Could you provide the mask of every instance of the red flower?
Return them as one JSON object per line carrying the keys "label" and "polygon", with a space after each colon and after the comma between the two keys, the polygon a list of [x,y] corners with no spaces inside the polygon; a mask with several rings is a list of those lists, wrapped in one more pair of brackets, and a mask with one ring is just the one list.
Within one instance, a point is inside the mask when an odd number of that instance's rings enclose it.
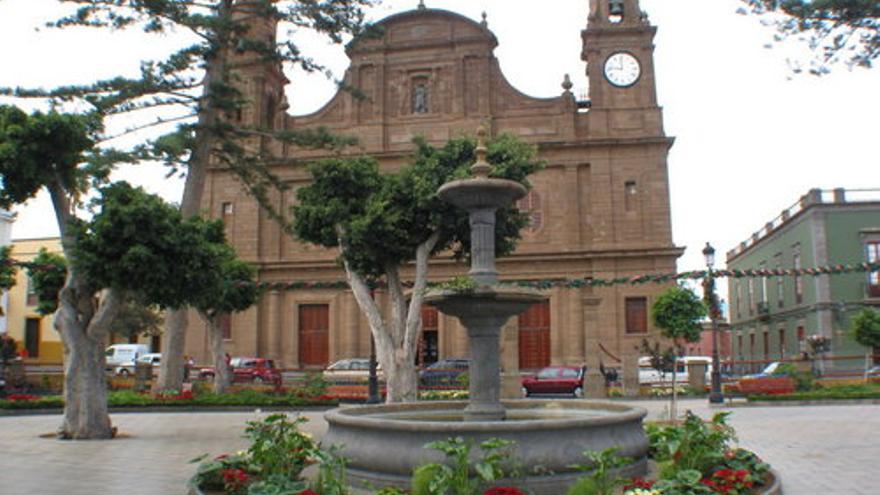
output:
{"label": "red flower", "polygon": [[637,478],[633,478],[630,484],[624,486],[624,491],[639,489],[649,490],[653,488],[655,481],[650,481],[640,477],[635,477]]}
{"label": "red flower", "polygon": [[7,400],[12,401],[32,401],[40,399],[38,396],[26,394],[10,394],[7,396]]}
{"label": "red flower", "polygon": [[250,478],[244,470],[240,469],[224,469],[219,472],[223,477],[223,484],[231,491],[236,491],[245,485]]}
{"label": "red flower", "polygon": [[306,489],[299,493],[298,495],[320,495],[310,489]]}
{"label": "red flower", "polygon": [[499,487],[493,487],[488,489],[483,492],[483,495],[525,495],[525,493],[518,489],[514,487],[506,487],[503,486]]}

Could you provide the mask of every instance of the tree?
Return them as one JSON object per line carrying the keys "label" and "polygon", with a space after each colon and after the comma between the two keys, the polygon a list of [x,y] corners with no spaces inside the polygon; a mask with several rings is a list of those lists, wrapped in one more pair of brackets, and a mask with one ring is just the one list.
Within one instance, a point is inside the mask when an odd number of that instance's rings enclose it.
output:
{"label": "tree", "polygon": [[142,335],[156,336],[161,334],[163,317],[156,307],[144,304],[132,299],[127,299],[122,306],[111,328],[111,335],[120,335],[130,340]]}
{"label": "tree", "polygon": [[[451,249],[455,257],[462,258],[470,249],[468,213],[438,199],[436,192],[447,181],[468,176],[470,166],[474,161],[475,142],[469,139],[460,138],[448,142],[442,149],[435,149],[419,138],[416,142],[416,151],[411,165],[395,173],[380,173],[378,161],[370,157],[329,159],[309,167],[314,182],[298,191],[299,206],[294,207],[294,232],[302,240],[338,250],[347,279],[358,305],[367,317],[376,346],[377,356],[387,378],[387,400],[391,402],[412,401],[417,397],[417,377],[414,363],[420,325],[420,312],[427,283],[428,260],[432,255]],[[528,186],[527,176],[540,168],[542,164],[535,160],[535,149],[505,134],[489,144],[488,160],[495,165],[493,176],[514,180]],[[496,232],[496,251],[499,256],[512,252],[528,217],[512,206],[499,210]],[[391,314],[385,319],[370,294],[377,281],[384,278],[390,300]],[[414,262],[413,282],[408,303],[400,270]]]}
{"label": "tree", "polygon": [[[253,66],[265,67],[278,77],[282,63],[295,64],[308,71],[325,70],[289,37],[296,30],[310,30],[327,36],[333,42],[342,43],[344,36],[364,33],[363,8],[376,0],[58,0],[78,7],[74,14],[58,20],[52,26],[102,28],[118,31],[136,28],[157,36],[177,30],[192,33],[194,41],[160,61],[143,61],[140,78],[117,77],[82,86],[67,86],[50,90],[22,88],[0,89],[0,94],[76,102],[90,107],[100,116],[130,115],[141,120],[125,133],[166,126],[171,132],[137,148],[142,159],[158,160],[187,174],[180,208],[185,218],[199,213],[207,165],[223,166],[231,170],[247,189],[279,222],[285,214],[275,210],[270,199],[271,191],[288,187],[270,172],[268,165],[276,161],[266,143],[274,140],[302,147],[332,147],[350,144],[352,140],[331,135],[326,129],[306,130],[276,129],[274,123],[286,105],[284,95],[274,95],[265,102],[253,100],[255,94],[264,94],[262,86],[257,90],[242,90],[250,84],[262,84],[263,78],[245,74]],[[179,390],[183,379],[182,364],[187,314],[180,308],[173,308],[166,316],[165,349],[160,372],[160,389]],[[275,32],[279,22],[289,28],[286,38],[278,40]],[[257,119],[240,118],[249,105]]]}
{"label": "tree", "polygon": [[[162,308],[181,307],[194,302],[194,297],[216,288],[222,283],[218,269],[220,248],[205,245],[204,239],[223,239],[221,222],[208,222],[197,217],[184,220],[177,208],[124,182],[102,187],[91,208],[96,212],[89,222],[78,218],[74,208],[91,183],[102,184],[115,161],[121,157],[113,152],[94,150],[94,136],[100,129],[94,118],[54,113],[28,115],[16,108],[2,106],[0,112],[0,206],[5,207],[31,199],[43,186],[49,190],[61,234],[63,252],[70,263],[64,283],[56,297],[50,297],[60,281],[60,270],[45,270],[43,265],[33,265],[31,273],[46,312],[56,303],[55,325],[61,336],[65,353],[64,399],[65,406],[60,435],[67,439],[111,438],[115,434],[107,410],[104,348],[109,331],[125,300],[132,298],[144,304],[154,304]],[[48,261],[50,255],[43,252],[36,262]]]}
{"label": "tree", "polygon": [[32,281],[34,290],[37,297],[37,312],[43,316],[54,313],[58,307],[58,295],[64,285],[67,274],[67,261],[63,255],[48,252],[45,248],[41,248],[36,256],[28,266],[28,275]]}
{"label": "tree", "polygon": [[[740,12],[750,12],[761,16],[777,30],[775,41],[780,42],[793,35],[807,35],[808,45],[815,55],[809,69],[810,74],[819,75],[829,73],[831,65],[842,62],[850,66],[872,67],[873,62],[880,54],[880,4],[875,0],[740,0],[747,5]],[[801,72],[800,67],[795,67],[795,72]]]}
{"label": "tree", "polygon": [[[660,329],[663,336],[672,340],[676,360],[682,354],[681,343],[686,342],[690,343],[699,341],[702,328],[700,322],[707,314],[706,307],[699,297],[690,290],[680,286],[674,286],[661,293],[652,306],[652,316],[654,324]],[[677,396],[676,383],[677,361],[672,370],[672,398],[670,414],[672,420],[676,421],[676,400]]]}
{"label": "tree", "polygon": [[851,327],[853,339],[861,345],[866,347],[865,360],[866,373],[869,366],[869,355],[873,353],[873,361],[876,365],[880,360],[880,312],[870,308],[865,308],[853,317]]}
{"label": "tree", "polygon": [[214,393],[223,393],[232,380],[231,370],[225,359],[225,353],[223,349],[223,330],[220,323],[223,316],[231,313],[243,311],[253,305],[259,297],[259,290],[255,281],[256,271],[253,266],[236,258],[232,248],[224,242],[218,254],[219,262],[219,285],[203,293],[194,304],[202,319],[208,324],[208,337],[215,372]]}

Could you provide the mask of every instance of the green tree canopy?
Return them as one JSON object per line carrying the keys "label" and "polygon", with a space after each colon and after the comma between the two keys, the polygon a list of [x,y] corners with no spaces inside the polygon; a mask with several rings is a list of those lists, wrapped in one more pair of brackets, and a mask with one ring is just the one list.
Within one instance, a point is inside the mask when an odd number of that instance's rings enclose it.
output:
{"label": "green tree canopy", "polygon": [[32,281],[38,302],[37,312],[41,315],[48,315],[54,313],[58,306],[58,295],[66,280],[68,262],[62,254],[49,252],[46,248],[40,248],[37,255],[28,266],[28,275]]}
{"label": "green tree canopy", "polygon": [[668,289],[659,295],[652,307],[652,317],[655,325],[660,329],[663,336],[677,341],[682,340],[686,342],[696,342],[700,340],[701,327],[700,320],[706,316],[706,308],[702,301],[692,291],[680,286],[676,286]]}
{"label": "green tree canopy", "polygon": [[0,177],[2,184],[0,191],[0,207],[7,208],[32,198],[45,185],[56,180],[71,194],[80,194],[86,190],[92,177],[106,177],[107,172],[91,165],[83,166],[88,160],[86,155],[91,155],[95,143],[92,137],[99,125],[93,118],[52,112],[44,114],[40,112],[29,115],[14,106],[0,105]]}
{"label": "green tree canopy", "polygon": [[880,347],[880,312],[870,308],[865,308],[853,317],[852,321],[851,330],[855,341],[864,346],[870,348],[876,348]]}
{"label": "green tree canopy", "polygon": [[[414,259],[417,247],[435,233],[439,236],[431,254],[452,249],[457,258],[467,255],[470,249],[470,231],[467,213],[439,199],[436,192],[442,184],[450,180],[468,177],[470,165],[474,162],[475,140],[458,137],[439,149],[431,146],[423,139],[416,139],[416,152],[411,165],[395,173],[382,173],[376,160],[370,157],[329,159],[310,166],[314,182],[298,191],[299,205],[294,207],[294,233],[303,240],[327,247],[340,247],[341,238],[344,259],[359,273],[370,278],[382,277],[389,265],[396,266]],[[488,161],[494,165],[492,176],[513,180],[529,186],[527,176],[543,167],[531,146],[508,135],[502,135],[489,143]],[[496,234],[496,251],[499,257],[512,252],[520,237],[519,230],[529,222],[526,214],[511,206],[498,211]]]}
{"label": "green tree canopy", "polygon": [[143,304],[133,299],[129,298],[123,304],[112,325],[111,330],[112,334],[121,335],[130,338],[142,335],[159,335],[161,331],[161,327],[163,320],[161,315],[157,307]]}
{"label": "green tree canopy", "polygon": [[0,249],[0,292],[12,288],[16,282],[15,278],[17,270],[11,258],[12,246],[2,246]]}
{"label": "green tree canopy", "polygon": [[[842,62],[850,66],[872,67],[873,62],[880,54],[880,3],[875,0],[740,0],[746,4],[748,11],[762,16],[777,29],[776,41],[782,41],[793,35],[804,35],[808,38],[807,44],[817,57],[807,70],[812,74],[819,75],[829,72],[829,67],[835,63]],[[802,69],[796,68],[796,73]]]}

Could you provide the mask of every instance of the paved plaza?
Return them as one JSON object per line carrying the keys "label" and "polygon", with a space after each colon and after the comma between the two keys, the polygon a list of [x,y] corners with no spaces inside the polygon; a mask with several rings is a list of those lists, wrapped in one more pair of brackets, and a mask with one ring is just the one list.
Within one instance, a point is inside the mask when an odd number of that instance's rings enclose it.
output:
{"label": "paved plaza", "polygon": [[[254,413],[128,413],[112,415],[123,437],[112,441],[62,441],[39,437],[56,429],[60,420],[58,415],[0,417],[0,464],[3,473],[0,488],[1,495],[161,495],[186,493],[185,483],[196,467],[188,461],[204,453],[215,455],[244,448],[243,430],[246,421],[257,417]],[[876,462],[880,455],[880,406],[766,407],[733,407],[732,422],[739,433],[741,444],[759,453],[781,473],[786,495],[839,494],[876,494]],[[321,412],[304,413],[311,419],[306,428],[319,439],[326,429]],[[635,403],[648,409],[652,418],[665,415],[666,401],[645,401]],[[682,405],[707,418],[713,413],[703,400],[684,400]]]}

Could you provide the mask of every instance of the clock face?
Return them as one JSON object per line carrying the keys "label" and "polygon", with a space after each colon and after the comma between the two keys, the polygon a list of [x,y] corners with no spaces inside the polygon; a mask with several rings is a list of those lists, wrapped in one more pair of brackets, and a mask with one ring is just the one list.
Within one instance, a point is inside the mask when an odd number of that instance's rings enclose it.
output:
{"label": "clock face", "polygon": [[638,59],[629,53],[623,52],[618,52],[609,56],[606,60],[604,68],[604,72],[607,79],[612,85],[619,87],[626,87],[631,86],[637,82],[641,73],[641,68]]}

